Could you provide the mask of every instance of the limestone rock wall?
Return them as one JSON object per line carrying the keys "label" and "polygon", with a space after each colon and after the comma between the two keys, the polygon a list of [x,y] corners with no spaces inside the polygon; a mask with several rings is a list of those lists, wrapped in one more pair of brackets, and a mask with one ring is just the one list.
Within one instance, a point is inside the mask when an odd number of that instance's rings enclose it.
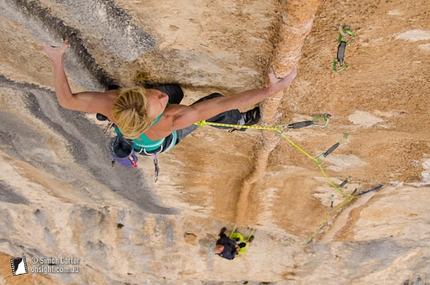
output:
{"label": "limestone rock wall", "polygon": [[[430,41],[428,1],[320,1],[302,44],[291,50],[296,56],[293,61],[284,63],[276,52],[282,24],[294,22],[293,14],[285,14],[285,7],[295,8],[301,1],[155,1],[93,0],[84,1],[52,0],[2,0],[0,8],[0,284],[262,284],[430,284],[430,182],[429,93]],[[339,208],[345,200],[327,181],[314,163],[281,137],[267,155],[264,170],[243,201],[247,206],[239,209],[238,201],[243,184],[255,168],[259,150],[265,137],[261,131],[225,132],[205,127],[198,130],[168,153],[159,156],[160,179],[154,184],[152,157],[141,157],[138,169],[112,168],[107,146],[112,133],[103,134],[104,124],[96,121],[94,114],[82,114],[60,108],[55,98],[51,64],[39,47],[41,42],[59,45],[64,37],[71,43],[65,56],[66,70],[73,91],[104,90],[113,85],[122,87],[147,83],[180,83],[185,91],[184,105],[212,92],[221,92],[226,95],[266,85],[266,71],[272,65],[298,64],[299,74],[291,88],[280,98],[273,119],[280,122],[299,122],[327,113],[333,115],[327,128],[312,127],[285,132],[291,140],[313,155],[321,154],[348,132],[350,140],[320,162],[328,175],[337,186],[350,175],[351,180],[342,190],[349,194],[357,188],[357,194],[383,184],[381,189],[361,195]],[[241,218],[240,232],[247,234],[255,227],[255,239],[246,254],[230,261],[214,256],[213,249],[220,227],[233,228],[239,213]],[[346,48],[348,69],[338,74],[331,70],[337,46],[339,24],[350,24],[358,37]],[[78,273],[31,273],[38,268],[52,268],[57,264],[39,264],[42,257],[80,259],[76,266]],[[29,273],[13,277],[9,259],[23,256],[27,258]]]}

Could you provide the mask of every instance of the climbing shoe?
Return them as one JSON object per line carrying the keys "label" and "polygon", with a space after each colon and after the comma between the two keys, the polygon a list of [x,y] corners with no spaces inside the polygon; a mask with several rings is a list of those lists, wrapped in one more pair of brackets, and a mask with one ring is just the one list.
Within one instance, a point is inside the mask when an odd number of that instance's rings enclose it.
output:
{"label": "climbing shoe", "polygon": [[260,119],[260,111],[259,107],[255,107],[255,108],[244,113],[242,113],[242,117],[243,117],[245,123],[244,124],[245,126],[249,126],[254,125],[258,123]]}
{"label": "climbing shoe", "polygon": [[[255,107],[255,108],[246,112],[242,113],[241,114],[242,117],[239,123],[241,124],[239,125],[250,126],[254,125],[258,123],[260,119],[260,111],[259,107]],[[235,128],[230,131],[232,132],[236,130],[241,131],[246,131],[246,128]]]}
{"label": "climbing shoe", "polygon": [[220,232],[219,235],[219,236],[223,236],[221,235],[225,234],[226,228],[227,227],[223,227]]}

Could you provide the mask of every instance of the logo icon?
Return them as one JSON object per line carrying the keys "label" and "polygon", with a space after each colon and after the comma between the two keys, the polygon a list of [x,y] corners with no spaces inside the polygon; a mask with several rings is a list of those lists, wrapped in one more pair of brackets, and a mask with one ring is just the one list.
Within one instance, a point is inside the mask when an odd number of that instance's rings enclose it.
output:
{"label": "logo icon", "polygon": [[10,260],[12,271],[13,275],[15,276],[25,274],[29,273],[28,272],[27,265],[25,256],[18,258],[14,258]]}

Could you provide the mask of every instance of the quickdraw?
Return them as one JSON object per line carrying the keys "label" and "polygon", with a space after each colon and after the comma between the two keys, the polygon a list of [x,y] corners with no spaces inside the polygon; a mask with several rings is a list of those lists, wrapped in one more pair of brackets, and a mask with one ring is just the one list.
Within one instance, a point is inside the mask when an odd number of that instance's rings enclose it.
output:
{"label": "quickdraw", "polygon": [[348,134],[344,134],[337,142],[326,151],[315,157],[318,158],[322,156],[326,157],[339,147],[339,146],[348,142],[349,135]]}
{"label": "quickdraw", "polygon": [[[287,126],[287,130],[301,128],[311,126],[324,128],[329,124],[329,120],[331,116],[330,114],[325,114],[322,116],[316,117],[309,120],[295,123],[281,123],[271,127],[267,127],[258,125],[253,125],[249,126],[241,125],[230,124],[210,122],[204,120],[194,124],[200,127],[207,125],[222,127],[230,127],[236,129],[250,129],[265,130],[269,130],[274,131],[279,134],[283,133],[280,128]],[[324,123],[314,123],[319,121],[324,121]]]}
{"label": "quickdraw", "polygon": [[370,192],[378,190],[384,186],[381,184],[377,186],[368,190],[364,191],[359,194],[358,195],[358,196],[366,194]]}
{"label": "quickdraw", "polygon": [[[331,116],[330,114],[324,114],[323,116],[312,118],[311,120],[299,122],[288,124],[278,124],[274,126],[277,127],[287,126],[288,130],[293,129],[301,128],[311,126],[322,127],[322,128],[326,127],[329,123],[329,120]],[[319,121],[323,121],[325,123],[315,123]]]}
{"label": "quickdraw", "polygon": [[339,188],[342,188],[343,187],[353,179],[351,178],[353,177],[349,176],[339,185]]}
{"label": "quickdraw", "polygon": [[[272,127],[268,127],[256,125],[250,126],[246,126],[230,124],[225,124],[203,121],[195,123],[195,125],[200,126],[208,125],[217,126],[249,129],[270,130],[275,132],[282,137],[294,147],[316,163],[322,174],[333,188],[346,199],[335,207],[334,202],[334,195],[331,194],[330,209],[323,221],[311,236],[303,243],[297,243],[294,239],[290,239],[269,250],[262,252],[249,252],[255,254],[264,254],[278,249],[289,244],[294,244],[304,246],[312,242],[315,237],[327,224],[332,215],[359,196],[379,189],[383,187],[383,185],[379,185],[371,189],[364,191],[357,195],[354,195],[361,186],[361,182],[360,181],[351,194],[346,193],[342,190],[348,183],[352,181],[352,177],[348,176],[340,185],[335,184],[326,173],[322,166],[322,162],[318,160],[321,156],[326,157],[340,146],[348,142],[348,134],[344,134],[335,144],[326,151],[315,157],[311,155],[289,139],[279,127],[287,126],[288,130],[295,128],[300,128],[310,126],[326,127],[328,125],[330,114],[326,114],[322,116],[314,118],[308,121],[289,124],[279,124]],[[324,124],[316,124],[315,121],[324,120]]]}
{"label": "quickdraw", "polygon": [[[201,121],[194,124],[201,126],[207,125],[238,128],[243,128],[265,130],[271,130],[278,134],[299,151],[316,163],[321,172],[326,179],[333,188],[342,195],[350,199],[349,201],[353,199],[353,196],[342,191],[330,178],[326,173],[322,166],[322,162],[318,158],[322,156],[326,157],[338,147],[348,141],[348,135],[344,134],[342,138],[340,139],[331,147],[325,152],[315,157],[310,154],[303,149],[291,140],[279,127],[284,126],[288,126],[288,124],[279,124],[272,127],[268,127],[256,125],[248,126],[229,124],[215,123],[213,122]],[[309,121],[313,122],[317,119],[321,120],[322,119],[326,120],[326,123],[322,125],[313,124],[321,127],[325,127],[328,123],[329,117],[331,117],[327,114]],[[299,122],[299,125],[304,126],[312,126],[308,123]]]}
{"label": "quickdraw", "polygon": [[[339,42],[337,53],[337,58],[334,60],[332,68],[335,72],[340,72],[344,70],[348,67],[348,65],[344,60],[345,51],[346,47],[356,36],[351,30],[351,27],[348,25],[341,26],[343,25],[339,26],[339,31],[338,44]],[[347,42],[342,39],[347,36],[350,36],[350,38]],[[340,67],[339,69],[338,67],[338,63]]]}

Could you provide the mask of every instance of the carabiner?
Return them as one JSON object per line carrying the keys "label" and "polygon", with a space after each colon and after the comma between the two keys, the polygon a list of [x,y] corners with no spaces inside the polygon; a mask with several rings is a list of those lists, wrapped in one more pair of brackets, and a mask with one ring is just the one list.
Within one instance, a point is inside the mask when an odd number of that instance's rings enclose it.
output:
{"label": "carabiner", "polygon": [[[339,27],[339,31],[338,44],[339,42],[337,53],[337,58],[334,60],[332,68],[335,72],[340,72],[344,70],[348,67],[348,65],[344,60],[344,58],[346,47],[356,36],[355,34],[351,32],[350,27],[349,25],[343,25],[345,26],[340,25]],[[351,38],[347,41],[343,41],[343,37],[347,37],[345,36],[350,36]],[[341,68],[339,70],[337,67],[338,63]]]}
{"label": "carabiner", "polygon": [[[322,127],[322,128],[326,127],[329,123],[329,120],[331,116],[331,114],[328,113],[324,114],[325,115],[319,117],[313,118],[310,120],[313,122],[313,126]],[[324,120],[324,124],[317,124],[314,122],[318,121],[322,121],[320,120]]]}
{"label": "carabiner", "polygon": [[[323,128],[327,126],[329,122],[329,118],[332,116],[329,114],[325,114],[322,116],[313,118],[307,121],[298,122],[289,124],[287,123],[283,123],[275,125],[275,128],[279,127],[286,126],[288,130],[293,129],[308,127],[308,126],[323,127]],[[319,121],[323,120],[324,120],[324,124],[316,124],[315,122]]]}
{"label": "carabiner", "polygon": [[339,32],[340,34],[338,38],[338,43],[341,43],[344,36],[345,37],[350,36],[351,38],[346,42],[347,46],[352,40],[356,38],[356,35],[351,31],[351,27],[348,25],[340,25],[339,28]]}

